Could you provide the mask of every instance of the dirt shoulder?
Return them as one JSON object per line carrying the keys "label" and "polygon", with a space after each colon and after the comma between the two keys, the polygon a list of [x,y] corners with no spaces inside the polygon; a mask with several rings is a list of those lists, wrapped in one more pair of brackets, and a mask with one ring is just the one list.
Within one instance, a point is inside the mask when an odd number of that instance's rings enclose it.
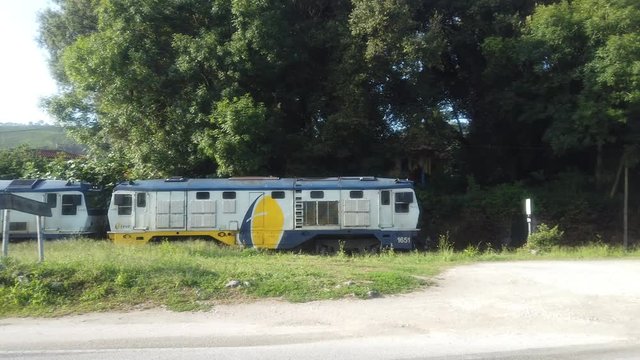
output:
{"label": "dirt shoulder", "polygon": [[249,304],[221,305],[208,312],[176,313],[160,309],[123,313],[98,313],[52,319],[22,319],[12,318],[0,320],[0,348],[7,350],[66,349],[130,347],[248,346],[301,343],[382,336],[405,337],[418,336],[438,344],[476,343],[480,346],[498,343],[505,349],[601,344],[622,342],[640,343],[640,261],[632,260],[608,261],[554,261],[483,263],[451,268],[433,280],[437,284],[415,293],[365,300],[349,299],[303,303],[288,303],[276,300],[261,301]]}

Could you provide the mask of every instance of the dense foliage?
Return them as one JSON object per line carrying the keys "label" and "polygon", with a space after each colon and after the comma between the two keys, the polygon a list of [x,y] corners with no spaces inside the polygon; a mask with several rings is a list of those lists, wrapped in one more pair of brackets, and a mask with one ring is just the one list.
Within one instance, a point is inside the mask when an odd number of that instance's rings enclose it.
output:
{"label": "dense foliage", "polygon": [[[570,172],[581,175],[587,184],[582,194],[608,194],[623,163],[635,166],[640,138],[640,2],[633,0],[430,0],[169,0],[54,0],[54,6],[41,14],[40,41],[50,54],[52,68],[62,91],[45,102],[51,114],[89,149],[89,162],[103,169],[116,165],[118,177],[167,176],[262,175],[299,176],[363,174],[389,174],[394,165],[402,176],[415,176],[411,167],[396,166],[403,161],[428,156],[433,164],[428,182],[438,194],[456,194],[444,202],[464,201],[481,225],[483,217],[504,219],[518,213],[510,207],[495,208],[518,193],[509,190],[539,186],[543,204],[548,185]],[[589,210],[610,208],[600,199],[587,201]],[[500,202],[492,205],[479,200],[483,191]],[[493,194],[490,186],[509,183]]]}

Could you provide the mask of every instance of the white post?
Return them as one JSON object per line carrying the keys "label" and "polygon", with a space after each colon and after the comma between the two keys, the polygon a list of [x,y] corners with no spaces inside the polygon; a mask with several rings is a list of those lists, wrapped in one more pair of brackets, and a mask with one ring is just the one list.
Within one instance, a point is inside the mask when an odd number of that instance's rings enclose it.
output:
{"label": "white post", "polygon": [[36,217],[37,237],[38,246],[39,262],[43,262],[44,260],[44,241],[42,231],[42,216],[37,215]]}
{"label": "white post", "polygon": [[625,251],[628,249],[628,208],[629,188],[629,184],[628,180],[629,174],[629,168],[625,163],[624,194],[623,215],[623,247]]}
{"label": "white post", "polygon": [[531,204],[531,200],[532,199],[529,198],[525,199],[525,212],[527,216],[528,235],[527,238],[531,235],[532,231],[532,222],[531,218],[532,212]]}
{"label": "white post", "polygon": [[7,257],[8,255],[9,237],[10,237],[9,233],[9,229],[10,213],[9,209],[5,209],[4,211],[3,209],[3,219],[2,240],[2,253],[3,257]]}

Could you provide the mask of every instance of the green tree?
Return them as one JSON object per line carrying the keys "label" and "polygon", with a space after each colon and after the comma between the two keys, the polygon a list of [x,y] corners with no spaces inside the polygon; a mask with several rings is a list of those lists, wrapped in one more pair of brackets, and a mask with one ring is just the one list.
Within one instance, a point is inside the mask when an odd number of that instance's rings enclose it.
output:
{"label": "green tree", "polygon": [[602,149],[608,143],[618,143],[628,131],[628,119],[637,102],[638,86],[636,67],[640,59],[636,42],[640,29],[640,6],[637,2],[624,0],[611,1],[589,0],[580,0],[569,2],[564,1],[548,5],[539,5],[524,25],[521,36],[515,37],[490,37],[482,44],[489,63],[484,75],[505,87],[495,95],[505,99],[502,103],[518,125],[534,125],[535,133],[551,146],[555,154],[561,155],[567,152],[588,152],[595,147],[597,156],[594,162],[596,178],[599,182],[603,166]]}
{"label": "green tree", "polygon": [[0,150],[0,179],[5,180],[10,180],[24,178],[29,178],[30,173],[38,171],[44,170],[46,166],[46,161],[42,158],[34,156],[34,151],[25,146],[21,146],[17,148],[11,149]]}
{"label": "green tree", "polygon": [[[400,139],[417,132],[426,133],[425,143],[435,147],[438,152],[451,154],[453,147],[442,146],[447,143],[461,143],[464,156],[460,168],[475,175],[482,182],[497,182],[517,179],[534,167],[535,155],[522,148],[533,148],[540,137],[540,130],[532,131],[513,121],[514,114],[519,110],[509,104],[511,98],[504,95],[503,89],[518,73],[510,75],[487,71],[487,62],[500,61],[500,57],[487,59],[493,55],[483,50],[483,43],[492,37],[516,39],[526,17],[531,14],[536,4],[548,2],[522,0],[516,1],[501,0],[481,1],[432,1],[386,0],[377,2],[355,1],[350,20],[353,34],[363,41],[366,47],[367,75],[373,83],[384,118],[393,123],[391,128]],[[445,131],[448,125],[455,126]]]}
{"label": "green tree", "polygon": [[[107,1],[98,3],[95,10],[96,18],[95,30],[75,36],[60,36],[73,39],[61,47],[48,46],[52,54],[61,53],[51,58],[64,72],[62,83],[66,85],[61,94],[48,100],[47,105],[51,113],[84,143],[90,145],[90,151],[97,155],[112,152],[122,154],[141,173],[158,172],[166,174],[182,173],[187,174],[203,160],[192,140],[192,135],[202,128],[207,117],[198,111],[198,98],[192,98],[193,88],[187,85],[192,84],[176,67],[177,54],[173,47],[174,33],[192,33],[198,30],[193,26],[209,11],[205,1],[179,2],[137,1]],[[69,11],[69,7],[62,6],[55,16],[43,17],[42,38],[51,37],[51,19],[60,19],[74,24],[82,13]],[[62,1],[67,5],[74,2]]]}
{"label": "green tree", "polygon": [[215,159],[218,164],[218,175],[241,175],[264,174],[268,171],[272,142],[271,138],[278,138],[279,128],[275,122],[267,120],[267,111],[263,104],[255,104],[248,94],[240,98],[226,99],[217,103],[216,108],[211,117],[213,129],[206,131],[200,142],[204,149],[205,153]]}
{"label": "green tree", "polygon": [[[348,19],[352,8],[349,1],[312,0],[303,2],[202,0],[172,1],[145,1],[119,0],[94,2],[95,25],[87,26],[78,19],[83,13],[74,10],[71,0],[60,0],[61,7],[42,16],[41,39],[64,39],[64,41],[42,41],[52,54],[52,65],[64,73],[59,77],[63,91],[46,102],[49,111],[78,138],[89,146],[92,156],[102,157],[111,152],[121,153],[140,175],[152,173],[198,175],[215,173],[214,160],[221,168],[219,174],[263,170],[274,174],[341,173],[345,170],[361,171],[386,153],[384,146],[389,127],[375,93],[362,68],[363,46],[351,36]],[[278,136],[263,136],[257,132],[264,124],[259,120],[252,134],[243,134],[245,143],[268,142],[252,148],[256,151],[270,150],[266,167],[235,165],[241,146],[229,146],[235,140],[222,138],[230,133],[221,129],[216,112],[246,95],[260,107],[262,115],[250,119],[265,119],[269,129],[278,129]],[[65,33],[59,34],[58,23],[84,24]],[[217,148],[236,149],[218,154],[211,152],[219,140]],[[266,155],[253,153],[251,157],[258,159]],[[252,128],[248,123],[239,128]]]}

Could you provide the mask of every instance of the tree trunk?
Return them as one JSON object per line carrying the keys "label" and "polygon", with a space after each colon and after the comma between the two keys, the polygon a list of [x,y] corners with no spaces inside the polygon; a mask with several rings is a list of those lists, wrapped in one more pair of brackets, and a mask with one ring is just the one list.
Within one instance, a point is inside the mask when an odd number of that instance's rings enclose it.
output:
{"label": "tree trunk", "polygon": [[612,188],[610,194],[610,198],[613,198],[615,194],[620,178],[624,165],[626,156],[626,153],[623,153],[617,172],[615,180]]}
{"label": "tree trunk", "polygon": [[596,188],[599,189],[602,187],[602,171],[603,161],[602,157],[603,157],[602,153],[603,143],[601,140],[598,140],[597,145],[596,163],[595,170],[595,174]]}

